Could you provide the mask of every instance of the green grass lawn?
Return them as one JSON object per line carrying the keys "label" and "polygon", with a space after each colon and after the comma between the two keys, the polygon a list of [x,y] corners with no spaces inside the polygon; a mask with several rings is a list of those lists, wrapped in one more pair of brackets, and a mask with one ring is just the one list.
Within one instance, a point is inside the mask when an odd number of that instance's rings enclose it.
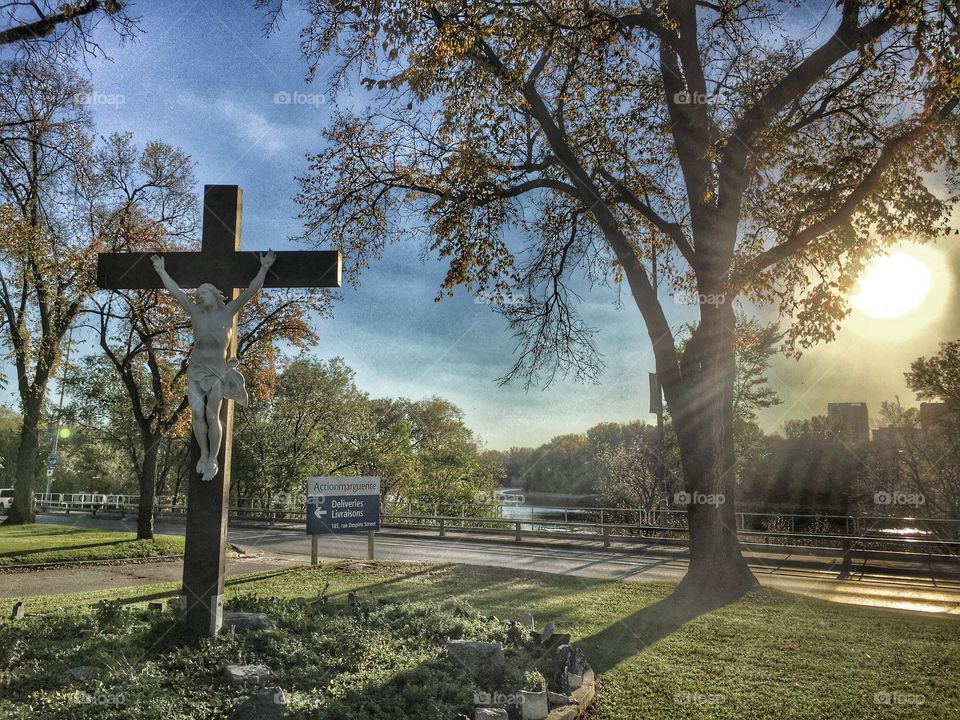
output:
{"label": "green grass lawn", "polygon": [[0,526],[0,566],[6,566],[35,563],[50,563],[89,560],[108,560],[121,558],[167,556],[183,553],[184,539],[178,536],[158,535],[151,541],[135,539],[135,533],[112,532],[59,525],[34,524],[19,526]]}
{"label": "green grass lawn", "polygon": [[[681,718],[855,720],[870,718],[960,718],[960,621],[951,618],[861,608],[818,601],[766,589],[756,589],[738,601],[698,616],[672,613],[669,584],[606,581],[458,565],[342,562],[228,579],[227,605],[276,612],[287,627],[209,641],[182,648],[173,640],[172,617],[95,603],[109,598],[133,605],[176,594],[173,584],[28,599],[29,617],[18,621],[0,620],[0,716],[14,718],[224,718],[246,694],[225,684],[217,675],[224,662],[263,662],[276,671],[275,682],[289,692],[291,718],[334,720],[409,718],[398,699],[412,696],[426,703],[416,718],[441,720],[450,717],[425,700],[435,694],[448,700],[458,692],[442,669],[442,638],[456,623],[432,613],[458,605],[478,614],[517,619],[525,611],[533,612],[539,625],[551,618],[582,647],[599,675],[601,692],[593,720],[653,720]],[[339,614],[304,611],[292,598],[326,596],[330,608],[345,608],[349,590],[365,600],[392,600],[413,617],[427,618],[411,630],[393,629],[390,613],[374,613],[368,625],[337,627]],[[82,681],[66,678],[65,668],[90,664],[104,669],[99,679]],[[465,630],[486,638],[502,630],[474,619]],[[331,644],[335,630],[348,639]],[[119,627],[110,613],[127,618]]]}

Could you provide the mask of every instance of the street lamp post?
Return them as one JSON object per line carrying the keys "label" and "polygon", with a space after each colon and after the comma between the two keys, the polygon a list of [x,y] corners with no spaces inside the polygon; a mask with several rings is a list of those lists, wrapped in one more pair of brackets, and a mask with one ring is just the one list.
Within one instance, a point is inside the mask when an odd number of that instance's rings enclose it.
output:
{"label": "street lamp post", "polygon": [[[72,341],[73,327],[71,326],[69,330],[66,349],[64,359],[63,372],[60,382],[60,392],[56,420],[51,444],[50,459],[56,458],[58,450],[58,444],[62,419],[62,412],[64,400],[66,378],[69,366],[70,351],[72,346]],[[53,467],[48,466],[46,487],[44,495],[45,497],[49,496],[54,473],[57,465]]]}

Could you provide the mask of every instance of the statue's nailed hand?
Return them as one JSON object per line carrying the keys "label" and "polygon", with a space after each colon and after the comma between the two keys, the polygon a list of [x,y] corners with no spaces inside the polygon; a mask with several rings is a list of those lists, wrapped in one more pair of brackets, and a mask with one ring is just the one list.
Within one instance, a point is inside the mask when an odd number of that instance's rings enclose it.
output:
{"label": "statue's nailed hand", "polygon": [[165,268],[165,262],[163,257],[158,255],[153,255],[150,259],[152,263],[154,268],[158,272],[162,272]]}
{"label": "statue's nailed hand", "polygon": [[276,257],[276,253],[272,250],[268,250],[268,252],[260,255],[261,266],[266,269],[268,269],[274,264]]}

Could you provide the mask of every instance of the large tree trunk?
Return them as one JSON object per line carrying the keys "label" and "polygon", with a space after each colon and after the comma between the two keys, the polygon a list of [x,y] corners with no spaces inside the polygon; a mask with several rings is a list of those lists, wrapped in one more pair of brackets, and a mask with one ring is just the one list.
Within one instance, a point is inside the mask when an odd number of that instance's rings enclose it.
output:
{"label": "large tree trunk", "polygon": [[43,404],[41,399],[31,397],[25,402],[17,458],[14,488],[14,498],[8,516],[4,522],[5,525],[17,525],[33,523],[35,519],[33,508],[33,497],[35,488],[39,442],[38,433]]}
{"label": "large tree trunk", "polygon": [[735,495],[736,487],[733,406],[735,364],[734,349],[734,312],[728,303],[714,306],[702,306],[701,321],[682,357],[682,381],[671,408],[679,444],[688,511],[690,566],[678,590],[699,595],[727,596],[740,593],[757,584],[742,555],[736,531]]}
{"label": "large tree trunk", "polygon": [[143,432],[143,460],[139,480],[139,493],[137,539],[154,539],[154,525],[157,473],[160,443],[161,439],[157,433]]}
{"label": "large tree trunk", "polygon": [[[690,560],[688,571],[679,589],[720,595],[735,594],[757,584],[741,553],[737,532],[734,496],[736,481],[732,463],[711,443],[703,443],[704,447],[694,448],[682,453],[683,475],[689,500],[688,515]],[[719,434],[724,445],[732,444],[732,433],[713,417],[704,418],[703,425],[711,427],[706,431]]]}

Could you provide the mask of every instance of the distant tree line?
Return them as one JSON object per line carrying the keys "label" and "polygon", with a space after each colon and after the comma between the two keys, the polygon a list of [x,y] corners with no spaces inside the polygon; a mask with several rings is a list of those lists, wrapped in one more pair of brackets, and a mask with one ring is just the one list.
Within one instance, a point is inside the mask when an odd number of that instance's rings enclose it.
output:
{"label": "distant tree line", "polygon": [[[823,416],[787,421],[779,434],[763,434],[752,413],[740,418],[736,435],[740,448],[738,462],[739,508],[774,513],[941,517],[960,518],[960,370],[960,341],[944,343],[936,355],[915,360],[906,376],[909,386],[920,400],[944,403],[936,421],[921,427],[919,408],[903,406],[898,399],[881,404],[878,426],[891,429],[877,441],[854,443],[841,425]],[[674,506],[674,494],[680,491],[679,456],[671,424],[667,423],[660,453],[656,426],[640,421],[596,424],[584,433],[564,434],[536,448],[523,447],[493,454],[505,470],[507,484],[527,492],[549,494],[558,503],[637,509]],[[739,383],[761,396],[760,404],[774,400],[763,383]],[[756,397],[739,405],[745,409],[758,407]]]}
{"label": "distant tree line", "polygon": [[421,506],[470,503],[479,497],[490,497],[502,480],[502,469],[483,453],[477,436],[465,425],[461,408],[438,396],[416,401],[403,398],[372,398],[356,386],[353,371],[339,358],[326,362],[304,359],[292,361],[278,376],[276,386],[237,412],[234,458],[234,488],[240,504],[269,503],[280,493],[297,496],[304,494],[304,479],[311,475],[379,475],[383,498],[392,503],[416,503]]}
{"label": "distant tree line", "polygon": [[[525,492],[564,496],[570,504],[592,504],[614,507],[650,508],[662,505],[673,488],[679,489],[677,452],[672,432],[668,429],[661,449],[659,445],[656,426],[639,421],[624,423],[600,423],[583,432],[560,435],[537,448],[523,447],[489,453],[503,465],[509,487],[522,488]],[[663,484],[658,486],[658,464],[662,461],[666,468]]]}

